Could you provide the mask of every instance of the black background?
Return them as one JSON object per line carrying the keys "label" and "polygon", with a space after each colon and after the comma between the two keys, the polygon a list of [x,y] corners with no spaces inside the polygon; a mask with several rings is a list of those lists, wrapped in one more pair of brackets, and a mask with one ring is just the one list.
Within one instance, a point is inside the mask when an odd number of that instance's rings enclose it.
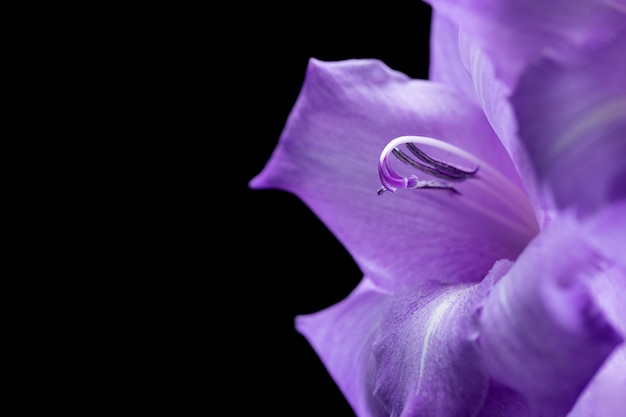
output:
{"label": "black background", "polygon": [[[345,249],[305,205],[293,195],[278,190],[250,190],[247,183],[261,170],[270,156],[301,87],[309,58],[336,60],[355,58],[376,58],[414,78],[428,78],[428,52],[430,25],[430,6],[415,2],[404,8],[387,9],[382,6],[340,11],[335,8],[322,6],[275,10],[255,6],[243,17],[235,11],[226,25],[212,27],[206,44],[198,53],[212,61],[204,80],[209,86],[208,107],[201,120],[206,120],[206,139],[212,148],[205,161],[210,171],[203,188],[197,191],[209,197],[211,210],[205,214],[208,225],[208,255],[204,255],[210,290],[204,292],[210,307],[206,321],[198,319],[199,331],[211,339],[205,359],[209,370],[206,380],[220,387],[208,395],[207,401],[228,401],[229,415],[318,416],[354,416],[353,412],[308,343],[294,328],[295,315],[315,312],[342,300],[361,280],[361,273]],[[222,19],[217,15],[213,20],[216,25]]]}
{"label": "black background", "polygon": [[[233,1],[226,5],[137,4],[93,10],[93,14],[67,14],[70,24],[51,19],[55,30],[35,37],[47,56],[23,47],[39,61],[33,67],[36,98],[24,93],[24,99],[46,108],[47,118],[34,117],[27,124],[43,128],[42,144],[23,141],[53,165],[41,173],[41,181],[50,184],[52,199],[43,198],[27,186],[24,191],[37,196],[32,217],[56,231],[42,238],[24,233],[24,238],[46,247],[47,258],[32,257],[25,264],[42,264],[44,287],[38,289],[50,306],[37,311],[37,321],[49,326],[49,336],[24,325],[24,332],[38,335],[27,360],[45,371],[21,376],[42,386],[47,395],[24,390],[30,398],[21,404],[81,409],[81,413],[152,410],[174,416],[354,416],[353,412],[307,341],[294,329],[294,317],[322,310],[346,298],[362,277],[347,251],[303,203],[291,194],[275,190],[251,190],[247,185],[268,161],[302,85],[309,58],[331,61],[356,58],[376,58],[414,78],[428,78],[430,7],[418,1],[401,8],[390,4],[360,5],[358,9],[318,2],[276,7],[260,2],[250,5]],[[76,143],[59,140],[66,134],[75,135]],[[46,145],[57,152],[48,157]],[[70,250],[60,241],[72,240]],[[76,282],[65,279],[76,272]]]}

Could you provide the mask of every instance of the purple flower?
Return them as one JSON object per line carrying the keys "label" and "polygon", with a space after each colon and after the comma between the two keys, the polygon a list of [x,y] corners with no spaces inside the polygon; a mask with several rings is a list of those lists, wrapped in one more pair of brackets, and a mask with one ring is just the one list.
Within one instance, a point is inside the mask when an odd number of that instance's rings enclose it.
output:
{"label": "purple flower", "polygon": [[253,188],[279,188],[298,195],[349,250],[365,276],[347,299],[318,313],[296,317],[296,328],[307,338],[359,417],[399,416],[626,417],[626,128],[626,5],[616,0],[572,0],[565,2],[507,0],[433,1],[430,81],[414,80],[376,60],[309,61],[305,82],[274,153],[263,171],[250,182]]}

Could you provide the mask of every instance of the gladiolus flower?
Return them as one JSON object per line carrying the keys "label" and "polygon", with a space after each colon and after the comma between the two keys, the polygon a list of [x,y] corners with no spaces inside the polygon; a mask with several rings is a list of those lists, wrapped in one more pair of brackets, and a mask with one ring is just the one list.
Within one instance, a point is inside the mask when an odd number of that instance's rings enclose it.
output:
{"label": "gladiolus flower", "polygon": [[616,1],[580,0],[561,2],[507,0],[433,1],[430,80],[414,80],[373,59],[326,62],[310,59],[303,87],[267,167],[249,183],[254,188],[276,188],[294,193],[310,207],[351,253],[365,277],[346,299],[322,311],[296,317],[296,328],[306,337],[359,417],[398,416],[616,417],[626,415],[626,85],[626,6]]}

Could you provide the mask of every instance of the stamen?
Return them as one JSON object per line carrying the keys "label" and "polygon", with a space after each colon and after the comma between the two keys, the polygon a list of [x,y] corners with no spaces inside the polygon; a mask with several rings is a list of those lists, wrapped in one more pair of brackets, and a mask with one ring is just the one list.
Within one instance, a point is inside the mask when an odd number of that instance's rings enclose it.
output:
{"label": "stamen", "polygon": [[430,164],[436,166],[440,170],[447,173],[449,176],[459,178],[469,178],[474,177],[479,168],[478,166],[473,170],[467,170],[456,167],[443,161],[436,160],[425,153],[418,148],[412,143],[407,143],[406,145],[409,150],[417,157],[423,161]]}
{"label": "stamen", "polygon": [[389,159],[389,152],[395,156],[402,162],[423,172],[438,178],[453,182],[461,182],[474,177],[479,168],[478,164],[474,170],[466,170],[436,159],[426,154],[410,142],[403,142],[407,147],[421,162],[415,160],[395,146],[390,146],[399,139],[406,138],[420,138],[418,137],[402,137],[392,140],[383,151],[380,158],[379,171],[380,178],[383,185],[378,191],[379,196],[386,190],[394,192],[399,188],[409,189],[420,188],[426,188],[447,189],[457,194],[461,194],[453,186],[445,182],[432,181],[421,181],[414,175],[407,177],[403,177],[396,173],[391,166]]}
{"label": "stamen", "polygon": [[[379,175],[382,185],[376,192],[380,195],[387,191],[394,192],[400,189],[428,188],[433,189],[446,189],[455,194],[462,194],[448,182],[460,183],[470,179],[480,179],[472,184],[488,194],[522,221],[523,226],[497,211],[489,208],[479,202],[468,199],[463,200],[468,206],[512,227],[536,231],[537,227],[533,210],[525,194],[514,184],[497,170],[472,154],[451,144],[436,139],[419,136],[401,136],[390,141],[382,151],[379,162]],[[422,151],[417,145],[430,146],[462,158],[476,167],[472,169],[466,169],[437,159]],[[393,155],[400,161],[429,175],[445,180],[445,182],[430,180],[421,180],[415,175],[405,177],[398,174],[391,165],[389,155]],[[399,149],[399,145],[404,145],[416,159]],[[476,175],[480,168],[482,175]]]}
{"label": "stamen", "polygon": [[[450,170],[439,161],[433,159],[434,163],[433,162],[434,168],[414,160],[398,148],[394,148],[392,152],[399,160],[421,171],[436,177],[449,180],[450,181],[462,181],[472,176],[464,171],[457,169],[458,173]],[[417,151],[421,152],[419,149],[415,148]]]}

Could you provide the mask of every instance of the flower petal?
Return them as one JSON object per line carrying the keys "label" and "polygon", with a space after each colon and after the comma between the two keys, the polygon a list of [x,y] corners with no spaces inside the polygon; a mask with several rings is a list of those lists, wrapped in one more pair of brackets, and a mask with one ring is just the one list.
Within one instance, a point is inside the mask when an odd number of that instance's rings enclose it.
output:
{"label": "flower petal", "polygon": [[513,108],[509,100],[511,92],[510,87],[496,77],[494,64],[472,41],[462,30],[459,34],[459,44],[461,60],[468,69],[473,83],[477,99],[486,116],[501,142],[509,154],[522,180],[523,184],[533,206],[537,220],[542,225],[552,217],[553,206],[545,198],[540,189],[536,179],[534,167],[526,149],[518,137],[518,127]]}
{"label": "flower petal", "polygon": [[571,207],[584,214],[590,213],[606,205],[626,198],[626,30],[612,42],[593,49],[584,50],[567,58],[546,55],[523,73],[511,99],[519,125],[519,134],[530,155],[539,180],[551,193],[560,209]]}
{"label": "flower petal", "polygon": [[587,282],[594,275],[601,264],[601,258],[587,243],[577,229],[554,222],[535,239],[518,259],[507,275],[497,283],[486,301],[482,312],[480,344],[491,376],[497,381],[512,388],[525,396],[533,409],[552,417],[564,416],[569,412],[579,396],[610,354],[623,340],[607,320],[594,300]]}
{"label": "flower petal", "polygon": [[626,252],[626,201],[621,201],[623,202],[611,204],[603,208],[584,221],[583,228],[589,241],[606,257],[614,261],[622,266],[622,268],[626,268],[626,258],[624,255]]}
{"label": "flower petal", "polygon": [[504,261],[495,264],[488,277],[481,284],[438,287],[420,285],[399,291],[390,299],[389,306],[381,322],[380,333],[374,344],[374,355],[376,359],[376,382],[374,395],[380,402],[385,416],[400,416],[451,417],[477,414],[481,409],[489,388],[489,379],[476,344],[477,333],[475,324],[476,308],[494,281],[507,272],[512,262]]}
{"label": "flower petal", "polygon": [[[359,417],[394,417],[410,415],[445,417],[455,417],[461,415],[476,415],[483,406],[489,387],[489,380],[476,344],[477,332],[477,307],[484,299],[495,281],[507,272],[512,264],[509,260],[495,263],[486,279],[482,283],[451,286],[433,285],[425,282],[389,295],[381,291],[367,278],[343,301],[323,311],[297,318],[297,328],[310,342]],[[504,392],[508,406],[513,400],[512,411],[520,407],[520,401],[512,393]],[[503,390],[494,389],[492,394],[497,396],[491,402],[501,407]]]}
{"label": "flower petal", "polygon": [[428,0],[434,10],[444,14],[460,26],[495,65],[497,78],[503,81],[510,87],[514,86],[518,76],[528,62],[547,49],[555,50],[561,48],[573,46],[578,47],[594,44],[611,39],[620,30],[626,26],[626,7],[622,0],[601,1],[595,0],[544,1],[540,0],[477,0],[473,1],[453,0]]}
{"label": "flower petal", "polygon": [[[460,55],[464,65],[469,71],[480,103],[491,124],[511,156],[523,180],[540,224],[548,223],[553,214],[553,202],[538,187],[532,158],[518,136],[516,116],[508,100],[520,76],[528,64],[547,53],[562,58],[577,52],[579,48],[595,47],[604,43],[613,41],[616,45],[623,45],[625,41],[622,32],[626,27],[626,4],[621,0],[575,0],[564,2],[557,2],[510,0],[476,0],[471,2],[456,0],[432,0],[433,16],[443,15],[459,27],[460,39]],[[546,111],[534,112],[534,107],[526,109],[541,116],[542,120],[548,118],[560,103]],[[609,185],[615,188],[610,192],[622,194],[626,186],[616,180]],[[568,177],[567,184],[577,184]],[[534,84],[530,83],[530,87],[537,91]],[[624,170],[617,174],[622,178]],[[540,93],[547,94],[548,89]]]}
{"label": "flower petal", "polygon": [[430,43],[430,58],[429,79],[452,87],[466,96],[469,100],[476,100],[476,95],[472,79],[461,58],[459,46],[459,32],[458,25],[454,23],[448,18],[436,10],[432,11]]}
{"label": "flower petal", "polygon": [[[503,258],[514,259],[529,240],[529,234],[505,233],[493,216],[481,214],[477,209],[490,209],[486,201],[470,199],[471,193],[458,198],[443,191],[417,190],[379,196],[376,192],[380,185],[377,168],[381,151],[390,140],[403,135],[419,135],[437,138],[461,147],[491,165],[512,182],[511,192],[521,186],[513,165],[478,107],[451,89],[435,83],[410,79],[375,60],[352,60],[329,63],[311,59],[304,86],[275,151],[265,168],[250,184],[254,188],[278,188],[295,193],[312,209],[349,251],[363,272],[383,288],[393,290],[415,280],[440,280],[444,277],[455,282],[471,282],[480,280],[495,261]],[[535,233],[531,228],[523,233]]]}
{"label": "flower petal", "polygon": [[[532,161],[517,134],[518,129],[513,108],[509,100],[511,88],[496,77],[496,70],[492,62],[464,31],[460,30],[456,24],[435,10],[433,14],[431,49],[432,50],[431,71],[434,78],[460,91],[478,102],[499,139],[509,154],[522,181],[534,209],[537,220],[542,225],[552,217],[553,207],[542,194],[536,179]],[[466,85],[466,78],[469,74],[470,86]]]}
{"label": "flower petal", "polygon": [[364,278],[349,296],[337,304],[314,314],[298,316],[296,320],[296,328],[308,340],[355,412],[358,417],[376,417],[371,411],[373,399],[372,395],[373,389],[372,383],[368,384],[372,379],[371,348],[375,335],[378,330],[380,318],[388,300],[388,296],[382,292],[368,279]]}

